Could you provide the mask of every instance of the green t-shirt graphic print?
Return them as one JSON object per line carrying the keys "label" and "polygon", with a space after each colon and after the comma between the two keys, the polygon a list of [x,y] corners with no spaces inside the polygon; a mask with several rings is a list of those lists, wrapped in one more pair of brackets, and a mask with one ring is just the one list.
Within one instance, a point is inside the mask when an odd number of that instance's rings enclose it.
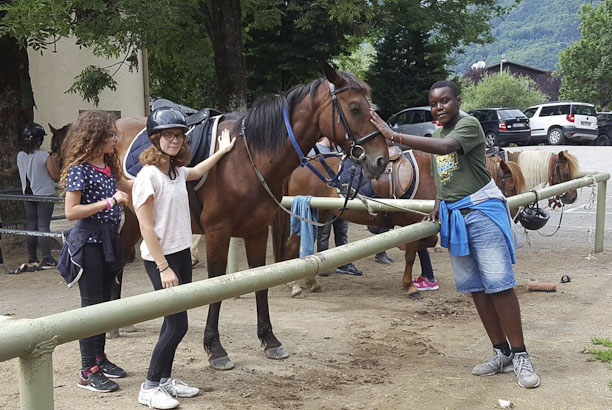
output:
{"label": "green t-shirt graphic print", "polygon": [[477,119],[471,116],[461,117],[453,129],[437,128],[433,134],[432,138],[454,138],[461,146],[461,150],[444,155],[432,154],[432,165],[438,199],[453,202],[457,201],[476,192],[491,181],[491,176],[486,167],[485,147],[486,148],[484,133],[480,124]]}

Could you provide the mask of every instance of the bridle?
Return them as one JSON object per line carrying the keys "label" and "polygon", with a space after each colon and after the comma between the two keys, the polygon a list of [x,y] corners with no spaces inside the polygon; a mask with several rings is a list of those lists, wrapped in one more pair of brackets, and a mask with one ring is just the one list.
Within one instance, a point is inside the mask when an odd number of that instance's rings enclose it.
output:
{"label": "bridle", "polygon": [[[365,151],[362,146],[364,144],[371,140],[381,133],[378,129],[368,134],[357,139],[353,133],[343,111],[340,103],[338,100],[337,95],[343,92],[351,89],[351,87],[343,87],[336,90],[334,84],[330,82],[329,85],[329,90],[332,101],[332,132],[334,141],[336,140],[335,119],[335,112],[337,111],[340,120],[346,131],[345,138],[349,141],[350,145],[349,154],[350,158],[356,161],[361,162],[365,156]],[[362,151],[357,156],[355,151]]]}
{"label": "bridle", "polygon": [[[318,226],[323,226],[332,224],[341,216],[346,207],[349,199],[355,199],[359,189],[353,189],[353,182],[357,167],[363,160],[366,154],[363,145],[380,134],[379,129],[357,139],[352,131],[336,95],[352,88],[347,86],[336,90],[333,83],[329,83],[329,90],[332,101],[332,130],[334,142],[336,141],[335,116],[336,110],[346,132],[345,137],[350,142],[349,156],[353,163],[345,197],[345,202],[338,215],[325,223],[319,223],[315,221],[311,221],[284,208],[276,198],[270,189],[263,176],[256,166],[249,149],[246,137],[246,116],[242,119],[240,132],[245,145],[246,150],[255,173],[266,191],[282,210],[299,220]],[[340,189],[342,188],[337,175],[325,160],[329,155],[321,155],[316,148],[317,158],[327,173],[328,179],[324,176],[309,162],[311,158],[305,156],[296,139],[289,119],[287,98],[283,96],[284,100],[282,108],[283,120],[292,145],[299,158],[299,163],[301,167],[305,166],[326,184]],[[360,172],[358,188],[361,184],[362,175]],[[351,190],[355,191],[351,198]],[[359,155],[355,154],[360,151]]]}

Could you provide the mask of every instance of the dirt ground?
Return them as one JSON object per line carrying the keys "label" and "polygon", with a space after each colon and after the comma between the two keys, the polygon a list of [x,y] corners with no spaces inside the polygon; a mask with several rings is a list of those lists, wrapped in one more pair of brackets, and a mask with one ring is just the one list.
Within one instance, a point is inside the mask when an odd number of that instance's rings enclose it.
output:
{"label": "dirt ground", "polygon": [[[254,294],[223,302],[220,325],[221,340],[237,368],[223,373],[209,367],[202,345],[207,306],[189,311],[190,329],[177,352],[173,375],[204,390],[195,398],[181,400],[182,409],[344,409],[498,409],[498,399],[510,400],[516,409],[612,409],[612,393],[608,386],[612,371],[606,364],[586,361],[593,337],[612,338],[610,315],[612,311],[612,253],[604,252],[589,258],[590,235],[582,229],[566,227],[550,238],[529,234],[530,244],[517,251],[518,262],[515,268],[527,346],[543,385],[530,391],[518,387],[513,373],[479,378],[471,375],[472,366],[489,357],[492,350],[469,296],[460,295],[455,290],[446,249],[430,252],[441,290],[423,293],[421,298],[409,298],[401,288],[402,252],[395,248],[388,252],[397,261],[390,266],[375,263],[372,256],[354,262],[365,274],[361,277],[334,274],[321,280],[325,293],[306,293],[304,298],[291,299],[287,287],[280,286],[270,290],[270,307],[274,331],[291,356],[282,362],[266,359],[257,339]],[[128,377],[118,380],[122,389],[115,393],[97,394],[75,387],[80,358],[77,341],[59,346],[54,353],[54,389],[56,409],[102,408],[123,410],[145,408],[137,403],[138,388],[144,379],[161,320],[137,324],[137,331],[106,342],[109,357],[128,371]],[[67,289],[56,270],[7,275],[0,265],[0,314],[16,318],[38,317],[79,307],[78,289]],[[0,364],[0,409],[19,409],[18,360],[14,359]],[[127,267],[123,296],[132,296],[152,289],[139,259]],[[2,243],[6,269],[16,267],[25,257],[25,246],[13,237],[4,236]],[[557,293],[527,292],[528,280],[558,283]],[[369,236],[364,226],[350,225],[349,236],[352,241]],[[206,262],[201,262],[194,271],[194,280],[206,279]],[[563,274],[571,276],[571,283],[558,284]],[[610,249],[612,243],[606,234],[606,246]],[[241,269],[247,268],[243,257]]]}

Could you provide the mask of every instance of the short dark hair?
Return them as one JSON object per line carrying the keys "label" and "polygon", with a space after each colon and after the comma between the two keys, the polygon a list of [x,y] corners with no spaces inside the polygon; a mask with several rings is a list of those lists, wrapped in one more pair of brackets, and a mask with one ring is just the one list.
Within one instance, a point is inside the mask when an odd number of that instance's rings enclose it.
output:
{"label": "short dark hair", "polygon": [[457,85],[455,82],[448,80],[442,80],[444,81],[439,81],[433,84],[430,88],[430,92],[435,89],[448,87],[451,91],[454,96],[457,97],[459,96],[459,90]]}

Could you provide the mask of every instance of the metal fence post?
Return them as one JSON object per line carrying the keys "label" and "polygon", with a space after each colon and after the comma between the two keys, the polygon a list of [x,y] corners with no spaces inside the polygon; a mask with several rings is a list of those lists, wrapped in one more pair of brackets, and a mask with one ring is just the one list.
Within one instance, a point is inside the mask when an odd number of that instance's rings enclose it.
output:
{"label": "metal fence post", "polygon": [[53,377],[53,366],[52,353],[58,343],[58,337],[55,336],[49,340],[42,342],[37,345],[26,355],[19,357],[20,371],[20,406],[22,410],[54,410]]}
{"label": "metal fence post", "polygon": [[604,180],[598,183],[597,196],[596,221],[595,243],[594,250],[595,253],[603,252],[604,235],[605,219],[605,213],[607,182],[608,181]]}

